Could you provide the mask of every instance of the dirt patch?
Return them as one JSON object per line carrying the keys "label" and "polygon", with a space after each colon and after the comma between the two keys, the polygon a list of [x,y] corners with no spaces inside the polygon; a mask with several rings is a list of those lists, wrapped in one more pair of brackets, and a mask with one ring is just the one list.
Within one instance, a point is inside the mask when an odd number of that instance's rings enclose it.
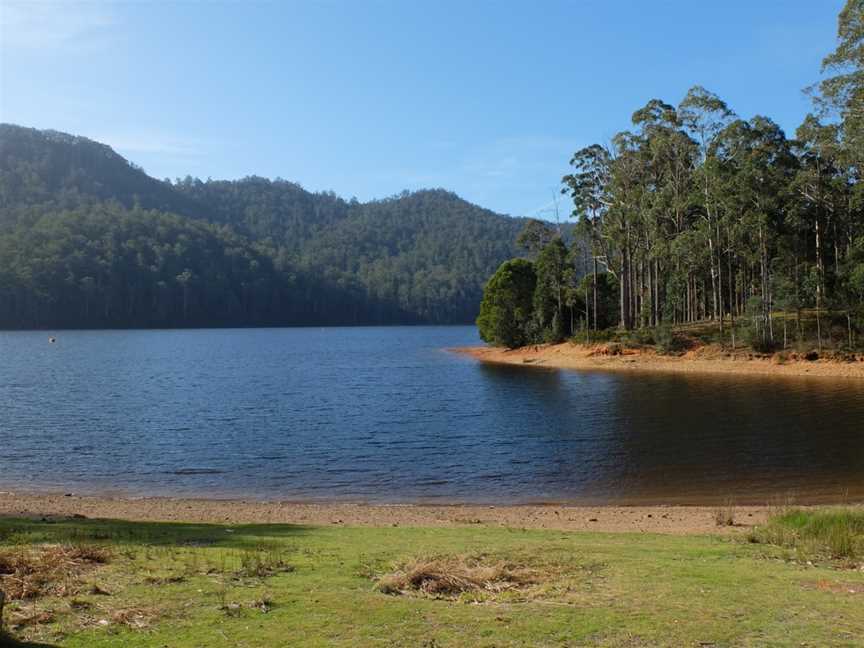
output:
{"label": "dirt patch", "polygon": [[864,594],[864,583],[847,583],[832,581],[825,579],[821,579],[817,581],[809,581],[802,584],[805,589],[822,591],[837,594]]}
{"label": "dirt patch", "polygon": [[[644,354],[644,351],[634,348],[625,347],[624,345],[616,343],[610,343],[589,347],[589,356],[635,356]],[[561,349],[555,352],[561,354]]]}
{"label": "dirt patch", "polygon": [[110,615],[110,623],[116,625],[122,625],[137,630],[141,630],[147,628],[154,622],[162,617],[163,613],[159,608],[153,607],[140,606],[134,607],[124,608],[112,611]]}

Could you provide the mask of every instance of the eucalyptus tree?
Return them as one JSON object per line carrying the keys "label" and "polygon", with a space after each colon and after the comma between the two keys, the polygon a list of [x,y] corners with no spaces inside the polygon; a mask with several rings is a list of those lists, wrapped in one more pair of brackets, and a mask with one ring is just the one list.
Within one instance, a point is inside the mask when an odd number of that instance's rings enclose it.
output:
{"label": "eucalyptus tree", "polygon": [[[838,125],[823,125],[814,115],[808,115],[797,131],[796,145],[799,164],[792,186],[798,197],[798,208],[788,221],[807,237],[812,237],[815,256],[811,282],[816,310],[817,338],[820,348],[822,343],[821,312],[824,304],[830,297],[827,290],[831,277],[826,278],[826,249],[833,249],[833,268],[827,272],[833,277],[839,272],[840,250],[838,243],[838,224],[845,202],[845,182],[838,165],[840,147]],[[825,247],[830,231],[833,245]]]}
{"label": "eucalyptus tree", "polygon": [[567,318],[564,311],[567,284],[568,250],[561,238],[557,237],[546,245],[540,253],[534,265],[536,276],[536,285],[533,298],[533,310],[539,339],[546,342],[560,342],[567,334]]}
{"label": "eucalyptus tree", "polygon": [[759,313],[754,322],[762,345],[769,346],[774,340],[771,312],[772,304],[772,274],[779,237],[784,228],[787,214],[791,207],[790,186],[797,164],[789,142],[780,127],[766,117],[758,116],[748,121],[735,120],[718,137],[717,154],[724,171],[723,193],[726,207],[730,212],[736,239],[735,244],[745,267],[741,269],[748,284],[740,301],[746,303],[754,297],[758,297]]}
{"label": "eucalyptus tree", "polygon": [[833,116],[840,124],[842,140],[851,162],[859,174],[864,165],[864,0],[848,0],[838,16],[838,42],[836,50],[822,60],[822,72],[827,76],[815,86],[817,104],[825,115]]}
{"label": "eucalyptus tree", "polygon": [[696,146],[692,138],[685,132],[678,111],[670,104],[654,99],[633,114],[631,122],[637,127],[645,174],[643,192],[640,271],[644,288],[649,294],[641,309],[643,323],[652,326],[659,324],[661,317],[661,293],[675,286],[677,282],[661,287],[660,276],[685,273],[689,280],[698,269],[698,265],[686,265],[676,256],[670,242],[689,228],[693,186],[693,172],[696,161]]}
{"label": "eucalyptus tree", "polygon": [[[609,150],[597,144],[578,150],[570,159],[570,165],[574,168],[574,172],[563,177],[562,182],[564,186],[562,192],[570,195],[574,204],[572,216],[578,219],[578,230],[585,235],[591,246],[592,265],[591,318],[586,312],[586,324],[590,318],[589,328],[598,329],[598,261],[602,263],[604,269],[617,278],[610,241],[604,234],[604,219],[612,203],[608,191],[611,175],[612,157]],[[586,295],[586,308],[590,298]]]}
{"label": "eucalyptus tree", "polygon": [[[636,132],[624,131],[617,134],[609,148],[593,145],[580,150],[570,159],[575,171],[562,179],[574,202],[573,215],[578,218],[590,235],[597,259],[618,282],[619,325],[625,329],[643,325],[658,325],[662,314],[661,275],[669,261],[669,242],[686,229],[687,206],[691,189],[694,144],[681,127],[675,108],[659,100],[653,100],[632,115]],[[597,281],[595,272],[593,295],[595,326],[597,321]],[[689,272],[680,262],[674,262],[676,272]]]}
{"label": "eucalyptus tree", "polygon": [[857,320],[860,327],[864,322],[864,237],[860,237],[850,249],[845,259],[838,277],[837,288],[838,302],[845,312],[847,325],[848,344],[850,348],[854,347],[854,335],[853,320]]}
{"label": "eucalyptus tree", "polygon": [[678,106],[678,118],[698,144],[698,157],[695,170],[697,177],[696,183],[701,187],[701,211],[706,225],[713,299],[714,315],[718,320],[721,336],[723,332],[724,311],[723,271],[722,264],[723,240],[721,232],[721,222],[718,180],[719,173],[718,162],[714,152],[718,137],[735,116],[724,101],[715,94],[700,86],[693,86]]}
{"label": "eucalyptus tree", "polygon": [[617,258],[617,276],[619,284],[620,327],[628,331],[634,327],[637,300],[635,291],[636,257],[639,251],[640,221],[647,194],[646,178],[650,172],[644,165],[641,153],[642,141],[639,135],[624,130],[613,138],[613,154],[610,167],[609,195],[611,202],[603,221],[603,237],[609,240]]}

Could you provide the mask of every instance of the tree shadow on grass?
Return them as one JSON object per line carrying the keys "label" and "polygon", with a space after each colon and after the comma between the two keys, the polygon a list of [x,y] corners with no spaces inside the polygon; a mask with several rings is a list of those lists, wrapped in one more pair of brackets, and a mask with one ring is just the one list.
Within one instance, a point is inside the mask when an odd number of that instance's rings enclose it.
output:
{"label": "tree shadow on grass", "polygon": [[[291,546],[286,540],[299,537],[309,532],[311,527],[287,524],[263,524],[231,525],[169,522],[134,522],[119,520],[60,517],[16,518],[0,516],[0,550],[42,544],[104,545],[121,547],[134,546],[193,548],[207,547],[232,550],[258,550],[263,547]],[[0,633],[0,648],[59,648],[52,645],[19,640],[5,633]]]}
{"label": "tree shadow on grass", "polygon": [[22,641],[20,641],[4,633],[0,632],[0,648],[57,648],[59,647],[49,644]]}
{"label": "tree shadow on grass", "polygon": [[0,544],[13,543],[17,545],[37,543],[92,543],[125,545],[136,544],[159,546],[212,546],[228,548],[243,548],[266,542],[296,538],[310,532],[312,527],[290,524],[238,524],[230,525],[199,523],[161,522],[139,522],[104,519],[87,519],[64,517],[46,517],[37,519],[0,517]]}

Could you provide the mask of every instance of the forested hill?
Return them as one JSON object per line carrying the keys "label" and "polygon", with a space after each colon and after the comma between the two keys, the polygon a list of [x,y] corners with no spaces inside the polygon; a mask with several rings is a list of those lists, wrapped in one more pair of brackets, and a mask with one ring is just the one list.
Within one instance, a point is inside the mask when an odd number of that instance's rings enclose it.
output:
{"label": "forested hill", "polygon": [[136,202],[146,208],[189,214],[195,209],[185,197],[173,190],[170,184],[151,178],[141,169],[130,163],[106,145],[88,139],[51,130],[43,131],[0,123],[0,209],[7,211],[13,208],[50,203],[62,208],[73,208],[85,203],[112,200],[131,208]]}
{"label": "forested hill", "polygon": [[485,279],[506,259],[518,254],[515,239],[526,222],[483,209],[441,189],[425,190],[367,203],[343,200],[331,192],[312,194],[293,182],[252,177],[234,181],[203,181],[191,178],[173,182],[156,180],[102,143],[57,132],[0,124],[0,328],[308,325],[418,323],[469,323],[476,317]]}

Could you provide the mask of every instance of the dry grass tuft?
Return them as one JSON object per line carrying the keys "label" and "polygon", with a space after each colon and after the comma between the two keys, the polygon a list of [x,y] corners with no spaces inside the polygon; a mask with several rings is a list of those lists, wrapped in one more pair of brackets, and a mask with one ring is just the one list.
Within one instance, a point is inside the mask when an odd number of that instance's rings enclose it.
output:
{"label": "dry grass tuft", "polygon": [[266,578],[277,574],[293,572],[295,568],[286,561],[282,551],[276,549],[260,548],[243,551],[240,556],[240,565],[235,574],[239,577],[250,577]]}
{"label": "dry grass tuft", "polygon": [[377,579],[376,588],[384,594],[400,594],[412,592],[438,597],[449,598],[456,597],[464,593],[479,592],[498,593],[526,588],[544,581],[544,575],[537,570],[502,560],[491,562],[484,557],[441,556],[410,561],[391,573],[383,575]]}
{"label": "dry grass tuft", "polygon": [[40,610],[27,614],[18,614],[11,617],[11,626],[17,630],[33,626],[52,624],[56,619],[54,612],[50,610]]}
{"label": "dry grass tuft", "polygon": [[258,610],[265,614],[270,612],[275,607],[275,603],[271,597],[267,596],[264,596],[249,603],[248,607],[252,609]]}
{"label": "dry grass tuft", "polygon": [[175,575],[159,576],[149,575],[144,578],[144,583],[150,585],[167,585],[187,582],[187,577],[183,575]]}
{"label": "dry grass tuft", "polygon": [[736,519],[736,508],[732,500],[726,500],[723,505],[715,507],[713,513],[715,523],[717,527],[726,526],[734,526]]}
{"label": "dry grass tuft", "polygon": [[154,607],[130,607],[115,610],[111,612],[110,620],[113,624],[126,626],[133,629],[140,630],[146,628],[162,616],[162,611]]}
{"label": "dry grass tuft", "polygon": [[9,550],[0,551],[0,585],[9,600],[19,600],[32,599],[44,596],[68,596],[76,594],[81,584],[80,577],[97,566],[108,562],[113,554],[107,549],[99,546],[69,545],[44,545],[30,548],[21,547]]}
{"label": "dry grass tuft", "polygon": [[91,602],[85,600],[72,598],[74,599],[69,600],[68,603],[70,610],[75,611],[85,611],[91,609],[93,606]]}

